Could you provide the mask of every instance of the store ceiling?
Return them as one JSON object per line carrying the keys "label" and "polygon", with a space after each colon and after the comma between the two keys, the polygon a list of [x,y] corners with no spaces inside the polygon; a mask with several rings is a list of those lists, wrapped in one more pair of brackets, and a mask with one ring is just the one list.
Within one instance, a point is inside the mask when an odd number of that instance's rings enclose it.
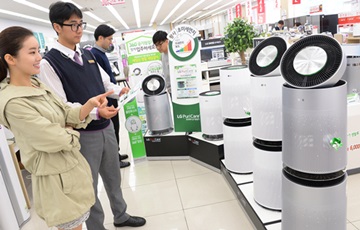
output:
{"label": "store ceiling", "polygon": [[[154,21],[157,25],[164,24],[168,24],[181,16],[175,23],[181,23],[184,19],[195,20],[200,16],[206,14],[203,18],[209,17],[212,15],[228,9],[245,0],[202,0],[164,0],[157,16]],[[107,7],[102,6],[102,0],[74,0],[73,2],[81,7],[84,14],[84,19],[88,24],[87,30],[93,32],[96,26],[102,23],[109,24],[120,31],[135,30],[138,28],[133,7],[135,0],[125,0],[125,3],[113,5],[113,7],[127,25],[128,29],[107,9]],[[50,25],[48,17],[48,13],[28,6],[20,3],[21,2],[33,3],[44,8],[42,10],[47,10],[53,1],[43,0],[2,0],[0,10],[0,23],[2,18],[36,24],[43,26]],[[140,28],[148,27],[154,11],[159,0],[138,0],[139,4],[140,22]],[[11,15],[10,11],[21,14],[45,20],[41,22],[23,18],[18,15]],[[95,15],[105,22],[100,22],[89,16],[88,17],[87,11]],[[185,2],[169,17],[168,17],[169,13],[174,9],[179,2]],[[180,16],[197,4],[199,4],[185,15]],[[109,0],[109,2],[117,2],[120,0]],[[188,18],[198,12],[198,14],[190,19]],[[208,9],[204,10],[205,7],[209,7]],[[167,17],[168,19],[164,21]]]}

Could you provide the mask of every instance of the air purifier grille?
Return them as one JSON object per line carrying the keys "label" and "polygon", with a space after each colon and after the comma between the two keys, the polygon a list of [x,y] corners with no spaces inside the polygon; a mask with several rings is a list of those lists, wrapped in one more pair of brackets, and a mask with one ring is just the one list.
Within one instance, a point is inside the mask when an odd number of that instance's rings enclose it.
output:
{"label": "air purifier grille", "polygon": [[280,70],[286,82],[295,87],[304,88],[325,87],[334,85],[342,76],[345,70],[346,62],[340,44],[334,39],[330,37],[322,35],[313,35],[301,39],[291,46],[285,53],[282,58]]}
{"label": "air purifier grille", "polygon": [[[256,76],[262,76],[267,75],[274,71],[275,69],[279,67],[281,59],[283,55],[287,49],[286,41],[282,38],[278,37],[270,37],[261,42],[252,52],[249,61],[249,69],[252,74]],[[279,75],[276,72],[275,75]]]}
{"label": "air purifier grille", "polygon": [[166,84],[165,85],[165,80],[162,76],[155,74],[145,77],[142,83],[142,88],[144,92],[145,95],[149,95],[150,96],[154,95],[158,95],[164,92]]}

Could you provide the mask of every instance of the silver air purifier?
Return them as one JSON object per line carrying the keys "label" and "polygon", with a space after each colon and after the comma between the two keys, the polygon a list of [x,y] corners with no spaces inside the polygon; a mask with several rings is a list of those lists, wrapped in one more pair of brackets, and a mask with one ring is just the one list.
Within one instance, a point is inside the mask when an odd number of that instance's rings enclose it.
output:
{"label": "silver air purifier", "polygon": [[252,173],[253,169],[252,161],[253,161],[252,137],[251,130],[251,108],[250,85],[250,73],[247,65],[235,65],[235,66],[220,68],[220,84],[222,96],[222,115],[224,119],[223,127],[224,135],[224,163],[227,169],[232,172],[242,174]]}
{"label": "silver air purifier", "polygon": [[290,47],[285,53],[281,62],[281,72],[286,82],[283,87],[283,163],[284,167],[282,181],[282,229],[302,230],[306,229],[329,230],[346,230],[346,182],[347,176],[344,170],[347,163],[347,152],[346,148],[347,134],[347,83],[341,79],[345,71],[346,61],[345,56],[339,43],[333,38],[322,35],[313,35],[301,39]]}
{"label": "silver air purifier", "polygon": [[284,39],[280,37],[270,37],[261,42],[253,51],[250,57],[249,64],[249,69],[252,74],[251,81],[252,124],[252,134],[254,138],[253,144],[254,152],[254,179],[253,183],[254,189],[254,199],[260,205],[269,209],[277,210],[281,210],[281,187],[282,165],[282,109],[281,90],[284,80],[280,75],[279,65],[282,57],[286,50],[288,45]]}
{"label": "silver air purifier", "polygon": [[151,135],[161,135],[169,133],[173,130],[173,125],[170,106],[169,97],[165,89],[166,89],[165,81],[163,77],[156,74],[145,77],[142,83],[142,87],[144,94],[144,102],[146,114],[147,122],[147,126],[149,131]]}
{"label": "silver air purifier", "polygon": [[201,129],[203,134],[203,138],[207,140],[214,141],[223,139],[223,120],[221,111],[221,93],[217,89],[213,91],[207,91],[199,94],[200,119],[201,123]]}

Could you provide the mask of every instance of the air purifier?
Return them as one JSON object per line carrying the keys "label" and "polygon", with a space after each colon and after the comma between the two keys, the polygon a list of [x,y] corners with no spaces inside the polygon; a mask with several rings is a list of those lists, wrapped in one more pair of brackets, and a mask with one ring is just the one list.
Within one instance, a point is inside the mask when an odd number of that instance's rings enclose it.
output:
{"label": "air purifier", "polygon": [[203,135],[202,135],[204,139],[212,141],[219,140],[223,140],[223,122],[221,106],[221,94],[219,90],[209,91],[203,92],[199,94],[200,119],[201,124],[201,128]]}
{"label": "air purifier", "polygon": [[171,110],[170,106],[169,97],[166,91],[165,80],[161,75],[153,74],[145,77],[142,83],[142,87],[144,94],[144,102],[147,121],[147,125],[150,135],[161,135],[166,134],[172,132],[173,128],[173,123],[171,115]]}
{"label": "air purifier", "polygon": [[312,35],[301,39],[289,48],[283,56],[280,69],[286,83],[283,87],[283,161],[284,167],[282,181],[282,229],[316,229],[323,230],[327,229],[346,230],[346,174],[345,169],[347,162],[347,83],[341,79],[345,71],[346,63],[345,55],[339,43],[333,38],[322,35]]}
{"label": "air purifier", "polygon": [[220,87],[222,96],[222,116],[225,118],[234,119],[249,118],[251,115],[250,81],[250,73],[247,65],[235,65],[235,66],[220,68]]}
{"label": "air purifier", "polygon": [[251,118],[237,120],[226,118],[223,123],[224,143],[224,162],[228,170],[234,173],[245,174],[253,172],[253,154],[252,137]]}
{"label": "air purifier", "polygon": [[251,54],[249,61],[249,67],[251,74],[251,93],[252,117],[253,153],[254,151],[253,170],[254,178],[253,182],[254,194],[254,200],[260,205],[269,209],[277,210],[281,210],[281,183],[282,161],[282,99],[281,94],[282,86],[285,81],[280,75],[280,67],[281,59],[287,49],[288,45],[284,38],[280,37],[269,37],[256,46]]}

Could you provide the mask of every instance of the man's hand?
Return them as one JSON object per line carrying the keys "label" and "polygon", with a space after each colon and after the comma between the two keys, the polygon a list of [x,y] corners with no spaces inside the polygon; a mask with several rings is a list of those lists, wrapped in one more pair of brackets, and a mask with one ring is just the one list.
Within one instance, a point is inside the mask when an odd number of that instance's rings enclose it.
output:
{"label": "man's hand", "polygon": [[98,107],[98,113],[100,117],[107,119],[109,119],[113,117],[118,113],[119,109],[120,108],[116,108],[113,106],[109,107]]}
{"label": "man's hand", "polygon": [[120,96],[129,92],[131,90],[127,87],[126,87],[122,88],[122,89],[119,96]]}

